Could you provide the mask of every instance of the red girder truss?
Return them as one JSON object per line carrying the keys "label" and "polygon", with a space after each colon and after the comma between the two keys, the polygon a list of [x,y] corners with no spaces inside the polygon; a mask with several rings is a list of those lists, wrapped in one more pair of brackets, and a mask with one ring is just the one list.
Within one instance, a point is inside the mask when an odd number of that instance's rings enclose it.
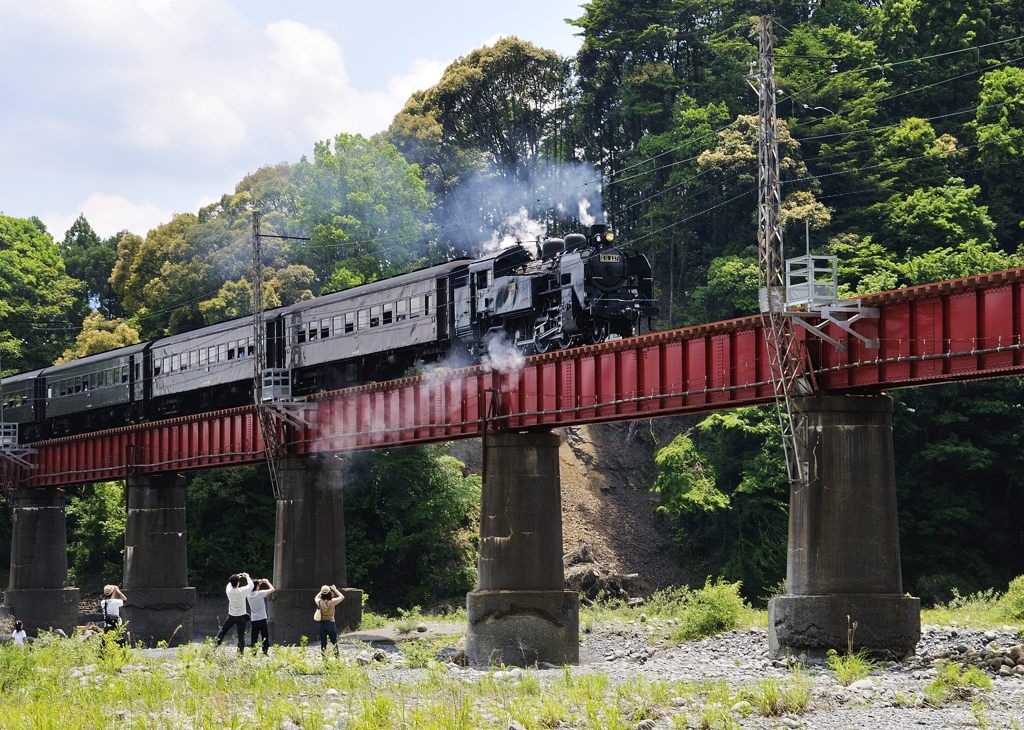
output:
{"label": "red girder truss", "polygon": [[[766,403],[773,400],[761,317],[753,316],[528,357],[522,366],[504,373],[480,365],[322,393],[311,398],[302,418],[314,425],[300,429],[282,425],[282,441],[289,454],[302,455],[397,446],[478,436],[487,430],[530,429],[701,412]],[[829,324],[826,331],[847,345],[845,353],[800,330],[807,364],[821,393],[871,393],[920,384],[983,379],[1024,373],[1024,268],[866,296],[862,304],[880,309],[879,319],[858,321],[856,331],[880,342],[876,350]],[[264,445],[253,407],[241,407],[40,442],[28,458],[37,468],[20,471],[22,486],[58,486],[121,478],[134,473],[152,473],[256,463],[264,458]]]}

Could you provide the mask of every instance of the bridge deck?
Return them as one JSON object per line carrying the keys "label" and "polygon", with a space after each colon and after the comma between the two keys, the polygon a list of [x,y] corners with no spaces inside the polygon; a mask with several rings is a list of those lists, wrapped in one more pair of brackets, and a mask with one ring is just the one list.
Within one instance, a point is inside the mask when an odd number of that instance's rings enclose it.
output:
{"label": "bridge deck", "polygon": [[[520,368],[504,371],[479,366],[422,375],[318,394],[310,399],[304,417],[312,427],[282,430],[289,453],[312,454],[405,445],[478,436],[486,430],[552,427],[709,411],[771,402],[772,396],[761,319],[753,316],[528,357]],[[878,349],[869,349],[857,339],[831,325],[825,330],[848,345],[845,353],[800,331],[816,387],[823,393],[877,393],[887,389],[924,384],[1000,377],[1024,372],[1022,309],[1024,305],[1024,268],[888,292],[863,298],[864,305],[880,308],[880,319],[858,321],[855,330],[879,341]],[[30,459],[37,467],[8,477],[28,486],[55,486],[123,478],[129,473],[151,473],[259,462],[264,456],[263,443],[252,407],[242,407],[41,442]]]}

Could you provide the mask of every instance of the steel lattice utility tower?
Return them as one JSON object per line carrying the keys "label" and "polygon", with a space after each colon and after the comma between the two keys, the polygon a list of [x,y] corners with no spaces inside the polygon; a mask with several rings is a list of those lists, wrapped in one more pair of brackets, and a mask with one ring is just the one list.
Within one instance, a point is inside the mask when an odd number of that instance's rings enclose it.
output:
{"label": "steel lattice utility tower", "polygon": [[263,394],[264,375],[267,369],[267,356],[266,325],[264,320],[262,242],[260,230],[260,211],[252,211],[252,271],[254,356],[253,396],[264,445],[273,493],[276,499],[281,499],[277,469],[277,459],[282,451],[278,423],[272,409],[264,399]]}
{"label": "steel lattice utility tower", "polygon": [[762,15],[758,20],[759,56],[756,72],[749,78],[759,100],[758,132],[759,182],[758,218],[759,302],[765,332],[769,365],[790,479],[793,483],[803,481],[806,469],[796,427],[799,414],[795,396],[800,394],[800,351],[792,323],[787,313],[785,297],[786,290],[782,227],[780,222],[781,196],[780,187],[772,17]]}

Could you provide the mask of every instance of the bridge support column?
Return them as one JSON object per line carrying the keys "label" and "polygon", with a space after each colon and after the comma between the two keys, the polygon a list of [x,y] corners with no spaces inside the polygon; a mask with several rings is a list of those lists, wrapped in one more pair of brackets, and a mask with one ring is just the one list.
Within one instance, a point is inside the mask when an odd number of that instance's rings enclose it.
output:
{"label": "bridge support column", "polygon": [[559,464],[559,437],[549,432],[488,434],[484,438],[484,476],[481,508],[478,589],[467,596],[468,623],[467,652],[470,663],[480,666],[499,663],[524,666],[540,662],[577,664],[579,660],[579,605],[577,592],[565,589],[562,559],[562,533]]}
{"label": "bridge support column", "polygon": [[60,629],[70,636],[77,625],[79,590],[68,586],[65,498],[64,490],[56,488],[19,488],[14,491],[10,577],[5,597],[6,607],[11,618],[24,621],[26,631],[34,635],[40,630]]}
{"label": "bridge support column", "polygon": [[317,637],[317,627],[312,618],[315,608],[313,597],[323,584],[337,584],[346,598],[336,609],[336,621],[340,631],[358,628],[362,614],[362,591],[346,587],[347,579],[343,501],[343,462],[335,457],[284,458],[278,465],[278,479],[281,498],[277,501],[274,568],[274,585],[277,590],[268,605],[272,641],[284,644],[297,644],[302,636]]}
{"label": "bridge support column", "polygon": [[790,501],[787,578],[788,594],[769,601],[769,642],[772,655],[800,654],[821,655],[831,648],[845,653],[850,637],[855,651],[862,649],[874,654],[902,657],[912,653],[920,637],[920,601],[903,594],[900,558],[892,435],[892,400],[887,396],[831,396],[801,399],[800,408],[809,428],[808,451],[809,476],[806,484],[793,486]]}
{"label": "bridge support column", "polygon": [[185,498],[185,479],[180,474],[129,476],[126,483],[127,516],[124,565],[124,590],[127,600],[121,612],[133,640],[140,640],[151,646],[162,640],[173,646],[190,642],[193,636],[193,610],[195,603],[195,589],[188,586]]}

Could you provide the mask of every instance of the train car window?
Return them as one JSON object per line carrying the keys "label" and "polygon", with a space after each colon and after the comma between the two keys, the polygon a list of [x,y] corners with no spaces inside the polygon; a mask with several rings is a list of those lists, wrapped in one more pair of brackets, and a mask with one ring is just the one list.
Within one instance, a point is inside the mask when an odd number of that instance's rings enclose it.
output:
{"label": "train car window", "polygon": [[84,378],[74,378],[74,393],[81,393],[83,389],[83,384]]}
{"label": "train car window", "polygon": [[217,346],[210,346],[208,353],[208,361],[212,366],[217,360]]}
{"label": "train car window", "polygon": [[199,353],[196,349],[189,352],[189,367],[196,367],[199,363]]}
{"label": "train car window", "polygon": [[180,360],[179,355],[175,354],[171,356],[171,367],[170,369],[172,372],[180,370]]}
{"label": "train car window", "polygon": [[349,334],[353,332],[355,327],[355,315],[353,312],[349,312],[344,315],[344,333]]}
{"label": "train car window", "polygon": [[163,365],[162,370],[163,374],[168,374],[171,370],[171,360],[170,356],[165,356],[162,360]]}
{"label": "train car window", "polygon": [[251,337],[247,341],[247,352],[248,356],[253,356],[255,349],[254,341]]}
{"label": "train car window", "polygon": [[409,301],[410,312],[409,313],[410,318],[415,318],[421,315],[422,300],[418,297],[412,297]]}
{"label": "train car window", "polygon": [[52,385],[48,385],[47,390],[47,396],[45,396],[49,399],[54,397],[53,396],[54,389]]}
{"label": "train car window", "polygon": [[401,321],[406,319],[407,315],[407,308],[408,304],[406,300],[403,299],[395,303],[395,312],[397,321]]}
{"label": "train car window", "polygon": [[431,309],[431,296],[428,294],[423,296],[424,314],[429,316],[433,313]]}
{"label": "train car window", "polygon": [[202,348],[199,352],[199,365],[204,367],[207,363],[207,348]]}
{"label": "train car window", "polygon": [[381,309],[380,305],[370,306],[370,327],[375,327],[379,326],[380,322],[381,313]]}
{"label": "train car window", "polygon": [[343,331],[343,319],[341,315],[337,315],[333,317],[333,325],[332,334],[336,336],[340,335]]}
{"label": "train car window", "polygon": [[358,311],[358,329],[362,330],[367,328],[369,319],[369,313],[367,309],[362,309]]}
{"label": "train car window", "polygon": [[320,335],[321,339],[327,338],[331,336],[330,325],[330,319],[324,319],[320,321]]}
{"label": "train car window", "polygon": [[217,347],[217,361],[222,362],[226,361],[227,357],[227,344],[219,344]]}
{"label": "train car window", "polygon": [[229,341],[227,348],[227,360],[232,360],[235,358],[236,354],[237,341]]}
{"label": "train car window", "polygon": [[319,330],[316,322],[311,322],[307,324],[308,330],[307,339],[310,341],[317,339]]}
{"label": "train car window", "polygon": [[306,340],[306,330],[301,326],[296,329],[296,338],[298,343],[304,343]]}
{"label": "train car window", "polygon": [[392,324],[393,320],[393,304],[384,304],[382,314],[382,325],[388,325]]}

